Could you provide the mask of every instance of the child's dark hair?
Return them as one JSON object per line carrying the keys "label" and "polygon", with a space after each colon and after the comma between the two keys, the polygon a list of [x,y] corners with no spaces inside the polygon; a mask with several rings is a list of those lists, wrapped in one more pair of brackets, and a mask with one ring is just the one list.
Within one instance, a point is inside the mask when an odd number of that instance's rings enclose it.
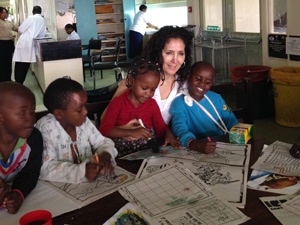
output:
{"label": "child's dark hair", "polygon": [[149,71],[156,72],[158,75],[159,77],[160,73],[160,69],[158,65],[158,63],[155,63],[145,58],[136,58],[130,67],[126,78],[126,85],[129,89],[131,86],[129,82],[129,77],[133,78],[133,79],[137,77],[138,75],[142,75],[148,73]]}
{"label": "child's dark hair", "polygon": [[71,95],[74,93],[82,92],[80,91],[84,90],[81,84],[76,81],[69,79],[64,78],[61,78],[54,80],[47,88],[45,92],[43,100],[45,106],[51,114],[55,109],[60,109],[65,110],[71,99]]}

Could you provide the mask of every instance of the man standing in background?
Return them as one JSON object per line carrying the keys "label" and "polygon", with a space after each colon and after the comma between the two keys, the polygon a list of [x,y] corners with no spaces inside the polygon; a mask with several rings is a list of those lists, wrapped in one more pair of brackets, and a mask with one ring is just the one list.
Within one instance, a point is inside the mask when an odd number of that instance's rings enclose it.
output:
{"label": "man standing in background", "polygon": [[0,7],[0,70],[1,68],[0,77],[0,82],[7,81],[11,81],[12,65],[12,60],[14,49],[14,37],[12,31],[18,32],[18,27],[14,24],[11,22],[7,20],[8,15],[8,11],[5,7]]}
{"label": "man standing in background", "polygon": [[146,29],[146,25],[157,30],[158,28],[159,27],[155,26],[149,22],[149,19],[146,13],[147,9],[147,5],[141,5],[139,8],[140,11],[136,14],[133,21],[133,25],[131,26],[129,36],[130,36],[129,55],[130,58],[134,58],[142,53],[143,47],[143,37],[145,33]]}
{"label": "man standing in background", "polygon": [[42,10],[40,6],[34,6],[32,11],[33,15],[28,17],[20,26],[18,30],[20,34],[19,40],[18,40],[13,58],[13,60],[15,63],[15,69],[14,73],[16,82],[23,84],[25,80],[30,64],[36,62],[36,53],[34,43],[34,39],[37,38],[45,37],[46,31],[46,24],[44,19],[41,14]]}

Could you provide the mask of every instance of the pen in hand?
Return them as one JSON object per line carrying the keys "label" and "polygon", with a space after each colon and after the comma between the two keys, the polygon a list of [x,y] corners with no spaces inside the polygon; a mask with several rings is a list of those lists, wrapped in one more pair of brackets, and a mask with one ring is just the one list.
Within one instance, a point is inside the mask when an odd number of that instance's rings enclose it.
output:
{"label": "pen in hand", "polygon": [[99,156],[98,155],[97,150],[94,154],[96,162],[99,166],[99,168],[100,174],[103,169],[103,164],[100,164]]}
{"label": "pen in hand", "polygon": [[[159,150],[160,144],[156,141],[154,140],[156,139],[149,138],[148,141],[149,145],[150,145],[152,150],[154,153],[158,153],[160,149]],[[146,128],[141,119],[138,119],[138,120],[140,124],[143,128]]]}
{"label": "pen in hand", "polygon": [[96,151],[94,154],[97,164],[98,163],[99,165],[99,157]]}

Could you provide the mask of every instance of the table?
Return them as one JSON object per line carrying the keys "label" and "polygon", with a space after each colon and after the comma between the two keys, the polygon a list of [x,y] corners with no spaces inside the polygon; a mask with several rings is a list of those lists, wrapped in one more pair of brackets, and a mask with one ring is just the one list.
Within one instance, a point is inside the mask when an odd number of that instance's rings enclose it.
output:
{"label": "table", "polygon": [[[104,223],[111,217],[123,206],[128,202],[117,191],[96,201],[80,209],[58,216],[53,218],[53,225],[80,225],[84,224],[93,225],[99,225]],[[242,224],[245,225],[251,225],[266,224],[279,225],[281,224],[273,215],[263,204],[259,199],[259,197],[268,196],[276,196],[276,194],[259,191],[256,191],[248,189],[247,192],[247,200],[245,208],[240,210],[251,219]],[[257,139],[255,140],[250,140],[251,147],[252,147],[250,159],[250,165],[254,164],[259,156],[264,144],[271,144],[263,139]],[[129,171],[136,174],[143,160],[130,161],[124,160],[117,160],[118,165],[123,168]],[[219,141],[225,141],[227,137],[224,139],[216,139]]]}

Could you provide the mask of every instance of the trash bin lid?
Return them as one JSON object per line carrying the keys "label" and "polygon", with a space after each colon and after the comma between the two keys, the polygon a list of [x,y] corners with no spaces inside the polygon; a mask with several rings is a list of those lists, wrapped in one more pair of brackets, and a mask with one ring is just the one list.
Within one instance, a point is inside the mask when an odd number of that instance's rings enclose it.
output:
{"label": "trash bin lid", "polygon": [[248,65],[244,66],[240,66],[232,67],[230,68],[231,74],[231,78],[233,82],[238,82],[242,80],[244,78],[248,78],[253,82],[255,82],[268,79],[270,68],[271,70],[271,67],[260,65]]}
{"label": "trash bin lid", "polygon": [[287,84],[300,85],[300,68],[294,67],[283,67],[281,68],[275,68],[271,70],[271,76],[272,82]]}

